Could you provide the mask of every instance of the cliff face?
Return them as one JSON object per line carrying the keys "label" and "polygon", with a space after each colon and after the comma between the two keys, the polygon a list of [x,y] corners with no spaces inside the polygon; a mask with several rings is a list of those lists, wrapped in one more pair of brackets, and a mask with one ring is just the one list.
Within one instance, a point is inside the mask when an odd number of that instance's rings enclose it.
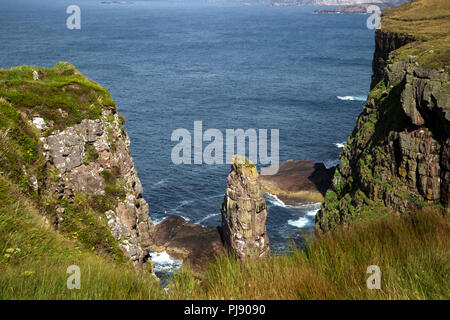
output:
{"label": "cliff face", "polygon": [[388,60],[389,54],[395,50],[400,48],[403,46],[416,40],[413,36],[406,34],[398,34],[393,32],[385,31],[378,29],[375,32],[375,50],[372,65],[372,71],[373,73],[371,82],[370,89],[372,89],[382,80],[386,78],[387,74],[385,71],[385,68],[388,64]]}
{"label": "cliff face", "polygon": [[[123,251],[136,267],[140,267],[147,260],[147,254],[145,250],[151,243],[150,235],[153,228],[149,215],[149,206],[142,197],[142,186],[130,155],[130,144],[129,137],[123,129],[120,116],[113,109],[107,109],[101,112],[100,118],[93,120],[85,120],[62,131],[57,131],[41,139],[43,146],[46,167],[57,172],[56,176],[48,176],[42,183],[41,188],[49,197],[66,199],[69,204],[73,204],[76,194],[84,194],[92,197],[91,205],[105,215],[109,229]],[[59,230],[64,223],[64,215],[65,209],[63,205],[56,205],[52,222]]]}
{"label": "cliff face", "polygon": [[[372,89],[368,97],[366,105],[357,122],[340,157],[340,162],[333,179],[333,192],[327,193],[325,202],[317,217],[317,227],[322,230],[327,230],[338,224],[347,224],[353,219],[373,214],[388,212],[402,213],[410,209],[415,209],[431,206],[448,210],[449,203],[450,133],[450,89],[447,56],[435,55],[441,49],[435,44],[431,49],[429,43],[414,43],[414,35],[400,35],[390,31],[378,30],[375,35],[376,47],[373,64]],[[411,51],[418,55],[409,55]]]}
{"label": "cliff face", "polygon": [[82,75],[69,63],[58,63],[54,68],[20,67],[0,71],[0,131],[1,135],[0,160],[0,176],[21,191],[20,197],[28,198],[49,226],[65,237],[73,241],[80,250],[93,251],[119,261],[130,261],[138,269],[144,268],[148,259],[147,248],[151,245],[153,226],[149,216],[149,206],[142,197],[142,186],[130,155],[130,140],[123,127],[124,119],[119,115],[112,99],[107,91]]}

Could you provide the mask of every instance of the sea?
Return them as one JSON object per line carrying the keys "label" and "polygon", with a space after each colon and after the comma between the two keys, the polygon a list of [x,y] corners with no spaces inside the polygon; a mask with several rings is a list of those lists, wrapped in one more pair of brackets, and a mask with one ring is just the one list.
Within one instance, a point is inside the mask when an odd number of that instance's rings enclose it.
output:
{"label": "sea", "polygon": [[[178,142],[171,139],[174,130],[183,129],[194,135],[194,121],[201,121],[203,130],[216,129],[225,135],[227,129],[279,130],[279,161],[294,160],[315,160],[329,167],[338,164],[338,157],[364,105],[369,89],[374,43],[374,31],[366,27],[367,14],[314,14],[315,7],[290,6],[276,7],[267,2],[244,1],[162,0],[107,1],[95,0],[1,0],[0,5],[0,69],[21,65],[53,66],[59,61],[68,61],[85,75],[108,89],[116,102],[120,113],[126,117],[125,128],[131,138],[131,152],[144,188],[144,197],[150,205],[150,215],[155,225],[170,215],[179,215],[194,223],[210,226],[221,225],[220,206],[223,200],[230,164],[174,164],[171,152]],[[313,233],[315,216],[321,204],[311,203],[287,206],[274,195],[265,195],[268,206],[267,230],[272,251],[277,254],[289,251],[293,243],[301,247]],[[167,255],[154,253],[152,257],[161,270],[179,266],[179,262]],[[80,29],[69,29],[67,23],[73,13],[71,6],[78,6],[80,14]]]}

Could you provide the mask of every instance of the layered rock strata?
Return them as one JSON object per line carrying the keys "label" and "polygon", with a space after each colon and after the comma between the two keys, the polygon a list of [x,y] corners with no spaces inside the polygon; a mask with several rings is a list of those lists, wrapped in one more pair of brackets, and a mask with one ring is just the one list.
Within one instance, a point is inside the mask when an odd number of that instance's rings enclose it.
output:
{"label": "layered rock strata", "polygon": [[224,201],[221,207],[222,219],[222,233],[224,242],[236,255],[239,259],[252,258],[260,258],[270,254],[269,241],[266,230],[266,221],[268,210],[260,183],[258,181],[258,174],[255,166],[246,158],[238,156],[234,156],[231,170],[228,176]]}
{"label": "layered rock strata", "polygon": [[[143,190],[130,154],[130,141],[128,135],[123,129],[120,116],[112,109],[105,109],[102,113],[100,118],[93,120],[83,120],[79,123],[60,131],[56,130],[49,135],[41,138],[44,154],[49,171],[54,173],[52,178],[47,179],[45,189],[50,191],[57,198],[70,200],[77,193],[102,196],[113,194],[107,201],[113,201],[113,207],[105,212],[107,223],[113,236],[125,254],[137,268],[141,268],[148,258],[147,249],[151,245],[153,226],[149,214],[149,206],[142,197]],[[64,220],[64,207],[57,209],[58,217],[56,224]]]}

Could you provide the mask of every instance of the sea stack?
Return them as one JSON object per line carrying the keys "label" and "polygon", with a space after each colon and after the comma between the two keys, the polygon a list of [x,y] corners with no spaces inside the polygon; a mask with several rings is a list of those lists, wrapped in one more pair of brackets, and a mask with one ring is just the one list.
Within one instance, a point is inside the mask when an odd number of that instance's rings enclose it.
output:
{"label": "sea stack", "polygon": [[258,178],[257,167],[246,158],[241,156],[234,155],[231,170],[227,179],[227,184],[224,201],[221,207],[222,219],[222,230],[224,243],[241,259],[250,258],[261,258],[266,256],[270,253],[269,240],[266,230],[266,221],[268,210]]}

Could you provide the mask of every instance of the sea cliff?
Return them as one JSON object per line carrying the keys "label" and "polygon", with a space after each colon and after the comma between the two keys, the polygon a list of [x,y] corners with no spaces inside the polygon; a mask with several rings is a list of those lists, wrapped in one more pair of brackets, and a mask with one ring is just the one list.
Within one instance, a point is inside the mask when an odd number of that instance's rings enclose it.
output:
{"label": "sea cliff", "polygon": [[[385,11],[382,16],[382,29],[375,31],[375,48],[371,89],[364,110],[358,118],[354,129],[340,157],[340,163],[335,172],[331,191],[326,194],[326,200],[316,218],[318,230],[328,230],[339,224],[348,224],[351,220],[368,216],[389,213],[401,213],[411,210],[419,210],[430,207],[449,211],[450,159],[449,141],[450,125],[449,42],[449,5],[437,0],[435,1],[416,1]],[[439,4],[445,10],[439,11],[432,7]]]}
{"label": "sea cliff", "polygon": [[152,270],[151,263],[147,264],[148,258],[147,248],[152,242],[151,234],[153,227],[149,214],[149,206],[142,197],[142,186],[130,155],[130,140],[123,127],[124,118],[117,113],[117,109],[107,90],[85,77],[68,63],[59,63],[53,68],[24,66],[0,71],[0,166],[3,183],[20,192],[20,196],[10,194],[18,200],[24,197],[32,200],[32,205],[41,216],[46,225],[73,241],[80,250],[92,251],[118,261],[130,261],[135,268]]}

